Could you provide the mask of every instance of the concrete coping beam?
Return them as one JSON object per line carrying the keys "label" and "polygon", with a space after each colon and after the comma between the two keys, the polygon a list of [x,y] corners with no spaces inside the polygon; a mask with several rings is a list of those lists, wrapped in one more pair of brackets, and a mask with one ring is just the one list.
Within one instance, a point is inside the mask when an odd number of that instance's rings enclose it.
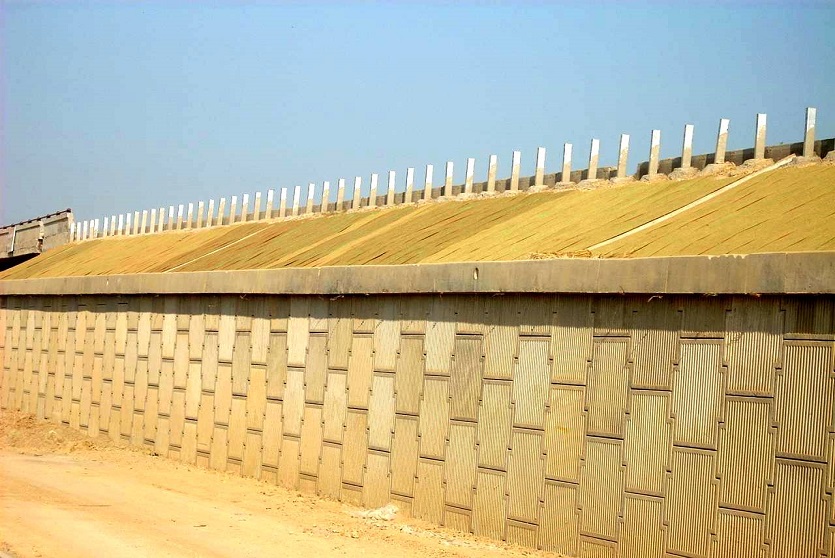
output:
{"label": "concrete coping beam", "polygon": [[266,294],[335,296],[353,294],[487,293],[672,294],[835,294],[835,251],[713,256],[688,256],[618,259],[568,259],[375,266],[354,266],[260,270],[214,271],[0,280],[0,295]]}

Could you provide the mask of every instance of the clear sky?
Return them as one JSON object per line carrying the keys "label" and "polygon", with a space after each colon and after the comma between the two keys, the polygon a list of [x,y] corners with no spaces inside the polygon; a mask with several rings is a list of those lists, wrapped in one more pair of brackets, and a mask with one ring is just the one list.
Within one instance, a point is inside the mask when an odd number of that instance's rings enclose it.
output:
{"label": "clear sky", "polygon": [[575,144],[575,168],[587,157],[591,137],[601,140],[601,164],[614,164],[619,134],[631,134],[630,172],[647,154],[651,128],[662,129],[662,156],[675,156],[680,149],[683,124],[695,124],[695,152],[712,151],[719,118],[731,118],[730,149],[752,146],[756,112],[769,114],[768,144],[801,140],[805,106],[818,107],[818,138],[835,136],[835,2],[490,2],[468,3],[440,2],[38,2],[0,0],[0,172],[0,225],[71,207],[80,219],[317,182],[363,176],[365,192],[370,174],[397,170],[398,190],[403,190],[406,167],[416,167],[416,184],[422,184],[424,164],[435,164],[435,185],[442,183],[444,162],[455,161],[455,182],[462,182],[466,157],[476,157],[476,180],[484,180],[488,155],[499,154],[499,176],[508,176],[512,149],[522,150],[523,174],[532,174],[536,146],[548,148],[547,173],[559,170],[563,142]]}

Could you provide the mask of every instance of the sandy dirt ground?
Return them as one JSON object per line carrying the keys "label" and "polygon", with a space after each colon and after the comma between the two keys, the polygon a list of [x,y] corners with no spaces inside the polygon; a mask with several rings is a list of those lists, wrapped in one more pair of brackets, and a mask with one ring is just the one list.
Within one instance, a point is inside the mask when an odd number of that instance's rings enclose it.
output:
{"label": "sandy dirt ground", "polygon": [[17,413],[0,410],[0,557],[158,557],[341,556],[369,558],[394,556],[508,558],[523,556],[555,556],[447,530],[397,515],[391,520],[362,517],[363,510],[256,481],[188,466],[110,443],[106,438],[91,439],[74,430]]}

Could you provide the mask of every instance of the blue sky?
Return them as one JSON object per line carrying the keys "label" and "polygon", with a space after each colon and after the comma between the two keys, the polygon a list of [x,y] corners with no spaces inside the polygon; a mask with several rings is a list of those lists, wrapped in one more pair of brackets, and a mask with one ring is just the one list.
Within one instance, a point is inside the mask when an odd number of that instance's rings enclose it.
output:
{"label": "blue sky", "polygon": [[631,134],[630,172],[647,155],[651,128],[662,129],[662,156],[677,155],[684,123],[695,123],[695,151],[711,151],[720,117],[731,118],[730,149],[752,146],[756,112],[769,113],[768,144],[801,140],[805,106],[818,107],[818,138],[835,136],[835,3],[673,2],[482,2],[478,3],[406,2],[33,2],[0,0],[0,135],[0,225],[71,207],[80,219],[317,182],[363,176],[366,191],[370,174],[396,170],[401,191],[407,166],[416,167],[416,183],[422,183],[424,164],[435,164],[435,184],[442,182],[444,162],[454,160],[456,182],[462,182],[466,157],[476,157],[476,181],[484,178],[489,154],[499,155],[499,175],[509,175],[511,151],[521,149],[524,174],[532,173],[536,146],[548,148],[547,173],[558,170],[563,142],[574,143],[576,164],[587,157],[590,138],[601,139],[601,165],[614,163],[620,133]]}

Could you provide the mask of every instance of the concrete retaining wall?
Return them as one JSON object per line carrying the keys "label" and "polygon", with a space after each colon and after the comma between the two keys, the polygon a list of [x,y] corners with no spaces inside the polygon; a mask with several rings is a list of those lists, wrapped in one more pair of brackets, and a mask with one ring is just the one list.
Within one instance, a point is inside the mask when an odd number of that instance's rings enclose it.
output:
{"label": "concrete retaining wall", "polygon": [[415,515],[453,528],[572,555],[641,556],[835,556],[835,430],[832,419],[835,396],[835,296],[496,294],[308,295],[174,295],[10,296],[0,297],[0,404],[69,424],[77,429],[153,448],[161,455],[371,507],[392,501]]}

